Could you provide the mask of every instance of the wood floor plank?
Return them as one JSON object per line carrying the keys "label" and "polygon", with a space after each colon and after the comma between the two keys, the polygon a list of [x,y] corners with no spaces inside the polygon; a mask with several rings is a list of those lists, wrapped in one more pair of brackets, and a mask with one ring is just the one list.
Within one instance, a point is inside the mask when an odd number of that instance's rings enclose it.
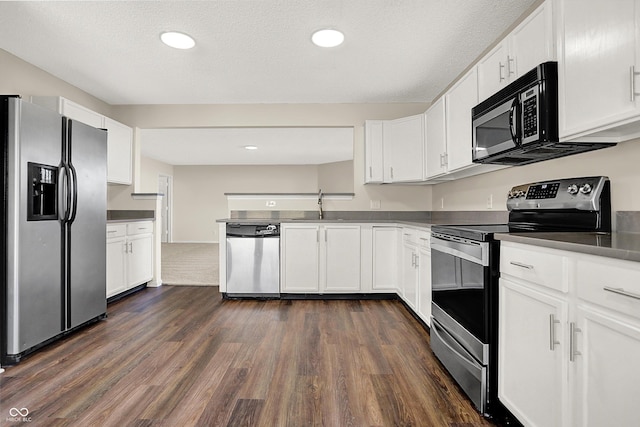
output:
{"label": "wood floor plank", "polygon": [[32,426],[132,426],[139,427],[176,426],[346,426],[491,426],[491,422],[481,417],[435,358],[429,347],[429,334],[398,301],[328,301],[314,300],[222,301],[216,287],[163,286],[147,289],[108,305],[109,318],[42,349],[0,375],[0,423],[11,407],[29,408]]}

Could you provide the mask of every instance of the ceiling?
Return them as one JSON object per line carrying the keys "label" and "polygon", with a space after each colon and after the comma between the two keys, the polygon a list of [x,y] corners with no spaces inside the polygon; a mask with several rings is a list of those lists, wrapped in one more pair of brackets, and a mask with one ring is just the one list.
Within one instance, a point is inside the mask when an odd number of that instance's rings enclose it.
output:
{"label": "ceiling", "polygon": [[[140,131],[142,155],[166,163],[176,165],[253,165],[257,164],[278,165],[323,164],[351,160],[353,156],[353,128],[316,128],[310,127],[264,128],[208,128],[186,129],[144,129]],[[257,150],[246,150],[244,147],[250,145],[256,146]]]}
{"label": "ceiling", "polygon": [[[535,0],[211,0],[207,1],[0,1],[0,47],[110,104],[352,103],[430,102],[524,12],[528,10]],[[335,48],[318,48],[310,42],[312,31],[333,26],[345,34],[345,44]],[[160,33],[169,30],[186,32],[196,40],[196,48],[189,50],[176,50],[163,45],[159,39]]]}
{"label": "ceiling", "polygon": [[[367,103],[430,102],[459,74],[525,12],[537,0],[211,0],[199,1],[0,1],[0,48],[5,50],[112,105],[141,104],[196,104]],[[336,129],[264,128],[224,129],[144,129],[142,133],[142,155],[173,164],[319,164],[351,158],[353,149],[352,129]],[[325,27],[337,28],[345,34],[345,42],[336,48],[320,48],[311,43],[311,33]],[[197,42],[192,50],[171,49],[160,42],[160,34],[168,30],[189,33]],[[260,149],[252,152],[237,148],[259,140]]]}

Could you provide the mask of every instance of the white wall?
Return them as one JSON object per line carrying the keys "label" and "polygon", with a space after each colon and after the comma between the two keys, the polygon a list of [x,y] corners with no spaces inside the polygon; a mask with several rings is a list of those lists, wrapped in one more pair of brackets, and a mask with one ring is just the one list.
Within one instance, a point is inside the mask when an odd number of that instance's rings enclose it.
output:
{"label": "white wall", "polygon": [[140,157],[140,185],[139,192],[146,193],[154,193],[158,192],[159,179],[159,175],[174,176],[174,166],[146,157]]}

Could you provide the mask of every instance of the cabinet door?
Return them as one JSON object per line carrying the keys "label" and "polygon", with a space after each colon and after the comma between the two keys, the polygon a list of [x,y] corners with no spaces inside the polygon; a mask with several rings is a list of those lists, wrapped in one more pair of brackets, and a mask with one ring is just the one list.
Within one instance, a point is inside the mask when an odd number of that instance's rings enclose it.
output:
{"label": "cabinet door", "polygon": [[[384,170],[391,182],[404,182],[419,181],[424,178],[424,114],[417,115],[394,120],[386,121],[384,125],[384,142],[385,168],[390,170]],[[389,162],[386,161],[389,156]]]}
{"label": "cabinet door", "polygon": [[360,226],[338,226],[328,225],[323,228],[322,233],[324,237],[324,290],[329,293],[334,292],[359,292],[361,279],[361,247]]}
{"label": "cabinet door", "polygon": [[548,61],[555,59],[552,13],[552,6],[551,2],[545,2],[522,22],[509,36],[510,44],[510,52],[507,59],[507,69],[510,79],[512,80],[525,74],[542,63]]}
{"label": "cabinet door", "polygon": [[[561,40],[559,70],[559,83],[560,137],[565,137],[600,127],[637,115],[636,102],[632,101],[630,77],[631,67],[636,65],[637,34],[636,17],[638,2],[633,0],[620,0],[613,3],[596,0],[562,0],[560,4],[560,26]],[[640,78],[635,77],[635,86],[640,89]]]}
{"label": "cabinet door", "polygon": [[107,298],[126,290],[126,266],[127,252],[126,239],[124,238],[110,239],[107,242],[107,248],[106,252],[107,260],[107,271],[106,294]]}
{"label": "cabinet door", "polygon": [[560,426],[566,416],[566,356],[568,352],[568,345],[563,333],[567,320],[567,304],[563,300],[501,278],[499,284],[499,347],[498,394],[501,401],[525,426]]}
{"label": "cabinet door", "polygon": [[281,282],[282,292],[287,293],[319,293],[319,254],[318,249],[320,228],[316,225],[302,225],[300,226],[289,226],[281,228]]}
{"label": "cabinet door", "polygon": [[392,227],[373,227],[373,281],[372,288],[377,291],[381,290],[394,291],[398,291],[398,261],[399,233],[398,228]]}
{"label": "cabinet door", "polygon": [[417,262],[418,264],[417,248],[415,245],[404,243],[402,247],[402,291],[401,295],[406,303],[415,311],[417,311],[418,281],[418,273]]}
{"label": "cabinet door", "polygon": [[477,69],[473,68],[463,77],[456,84],[446,96],[447,140],[448,171],[453,171],[473,165],[472,160],[472,122],[471,109],[478,104],[478,90]]}
{"label": "cabinet door", "polygon": [[67,117],[97,128],[102,128],[104,125],[103,119],[105,117],[80,105],[63,98],[62,100],[62,114]]}
{"label": "cabinet door", "polygon": [[127,126],[109,118],[105,117],[105,123],[104,125],[108,132],[107,137],[107,180],[112,183],[127,184],[131,184],[132,180],[132,152],[133,130]]}
{"label": "cabinet door", "polygon": [[478,80],[479,102],[483,101],[507,85],[508,77],[507,63],[508,49],[508,43],[506,39],[501,42],[484,57],[478,63],[477,69],[478,71]]}
{"label": "cabinet door", "polygon": [[430,326],[432,294],[431,279],[431,254],[429,248],[420,247],[418,252],[419,278],[419,282],[418,291],[419,295],[418,308],[418,314],[425,323]]}
{"label": "cabinet door", "polygon": [[384,179],[383,172],[384,165],[383,162],[383,121],[371,120],[367,120],[365,124],[365,183],[382,183]]}
{"label": "cabinet door", "polygon": [[576,322],[580,329],[574,335],[576,352],[581,353],[574,356],[575,362],[571,364],[575,387],[574,399],[576,398],[573,425],[588,426],[625,426],[640,425],[640,416],[637,409],[640,392],[640,366],[637,362],[637,357],[640,353],[640,324],[600,314],[585,307],[578,306],[576,313]]}
{"label": "cabinet door", "polygon": [[445,111],[445,97],[441,97],[437,102],[432,105],[426,113],[426,137],[425,141],[426,151],[426,170],[425,172],[426,178],[432,178],[446,173],[447,169],[446,161],[447,151]]}
{"label": "cabinet door", "polygon": [[144,235],[137,235],[132,237],[128,237],[129,253],[127,269],[128,285],[129,288],[150,281],[153,277],[153,235],[146,234]]}

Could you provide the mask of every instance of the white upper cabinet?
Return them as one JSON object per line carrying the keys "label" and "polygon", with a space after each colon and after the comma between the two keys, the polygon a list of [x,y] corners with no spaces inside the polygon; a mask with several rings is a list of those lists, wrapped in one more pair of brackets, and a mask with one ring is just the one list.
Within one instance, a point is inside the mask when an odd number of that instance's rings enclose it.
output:
{"label": "white upper cabinet", "polygon": [[97,128],[104,128],[104,116],[74,102],[62,97],[48,96],[31,96],[31,102],[56,111],[60,114],[88,125]]}
{"label": "white upper cabinet", "polygon": [[412,182],[424,180],[424,114],[416,115],[393,120],[389,120],[385,121],[383,126],[384,144],[384,182]]}
{"label": "white upper cabinet", "polygon": [[383,120],[366,120],[365,125],[365,183],[382,183],[384,178],[383,171],[384,167],[383,158]]}
{"label": "white upper cabinet", "polygon": [[[426,159],[425,163],[426,167],[425,174],[427,179],[442,175],[447,172],[447,150],[446,119],[445,109],[446,101],[446,97],[441,97],[426,111]],[[471,140],[469,140],[468,148],[471,152]]]}
{"label": "white upper cabinet", "polygon": [[104,117],[104,127],[108,130],[107,139],[107,162],[108,166],[107,173],[107,180],[112,183],[127,184],[131,184],[132,180],[132,154],[133,130],[129,127],[109,118]]}
{"label": "white upper cabinet", "polygon": [[552,12],[552,3],[548,0],[538,8],[485,56],[478,63],[479,101],[483,101],[513,81],[541,63],[555,59],[554,38]]}
{"label": "white upper cabinet", "polygon": [[447,162],[448,170],[452,171],[467,167],[472,165],[472,126],[471,109],[478,104],[478,92],[477,69],[474,67],[453,86],[449,92],[445,95],[446,101],[446,106]]}
{"label": "white upper cabinet", "polygon": [[[568,139],[608,129],[614,129],[601,135],[614,137],[623,136],[625,131],[619,132],[614,127],[627,123],[629,119],[637,121],[640,113],[636,94],[640,92],[640,77],[633,73],[640,71],[638,60],[639,16],[640,2],[633,0],[619,0],[612,2],[597,0],[561,0],[559,4],[559,83],[560,87],[559,102],[560,121],[559,126],[560,138]],[[629,130],[637,133],[638,128]]]}

